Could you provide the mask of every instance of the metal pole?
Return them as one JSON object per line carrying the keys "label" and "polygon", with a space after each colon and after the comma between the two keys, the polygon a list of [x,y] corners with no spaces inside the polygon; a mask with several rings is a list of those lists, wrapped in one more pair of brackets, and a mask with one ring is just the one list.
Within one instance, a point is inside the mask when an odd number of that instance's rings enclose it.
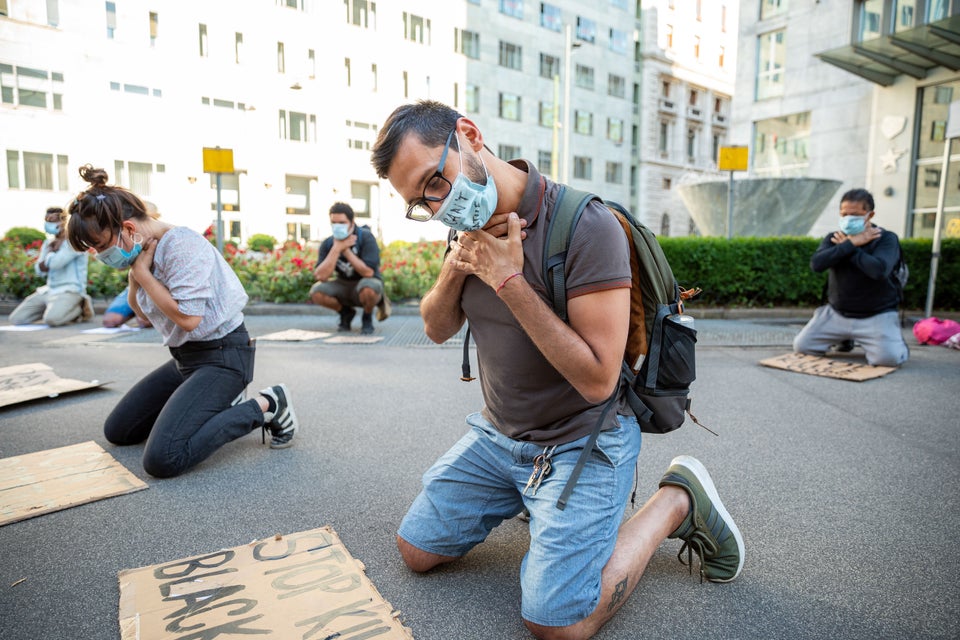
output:
{"label": "metal pole", "polygon": [[220,253],[223,254],[224,245],[223,238],[222,206],[221,201],[221,172],[216,172],[216,189],[217,221],[217,230],[216,234],[217,238],[217,248]]}
{"label": "metal pole", "polygon": [[569,184],[570,174],[570,119],[571,115],[570,110],[572,39],[572,26],[569,24],[565,24],[565,46],[564,50],[565,62],[564,78],[563,125],[562,167],[561,182],[565,184]]}
{"label": "metal pole", "polygon": [[948,180],[948,169],[953,138],[946,138],[938,193],[938,204],[935,218],[934,233],[928,289],[925,310],[925,317],[930,317],[932,313],[937,271],[940,254],[940,239],[946,187]]}
{"label": "metal pole", "polygon": [[559,154],[558,141],[560,124],[559,115],[559,87],[560,79],[559,75],[553,75],[553,116],[552,139],[551,170],[551,181],[558,182],[559,162]]}
{"label": "metal pole", "polygon": [[733,235],[733,214],[734,192],[734,172],[732,169],[729,173],[729,181],[727,201],[728,208],[727,225],[727,239],[732,239]]}

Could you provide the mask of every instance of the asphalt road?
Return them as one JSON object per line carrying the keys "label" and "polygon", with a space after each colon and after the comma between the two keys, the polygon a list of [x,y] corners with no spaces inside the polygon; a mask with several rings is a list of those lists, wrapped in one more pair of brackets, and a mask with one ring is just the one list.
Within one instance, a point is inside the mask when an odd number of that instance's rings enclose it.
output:
{"label": "asphalt road", "polygon": [[[519,616],[519,568],[528,540],[524,522],[509,520],[462,560],[421,577],[405,569],[393,542],[397,524],[418,490],[421,473],[465,431],[464,416],[480,406],[480,385],[460,382],[460,343],[430,345],[415,315],[397,315],[377,327],[378,344],[335,344],[325,341],[259,343],[253,391],[283,380],[290,386],[303,427],[293,448],[273,452],[254,434],[230,443],[184,476],[167,480],[151,479],[140,467],[141,446],[116,447],[103,440],[102,420],[132,383],[168,357],[154,331],[110,337],[79,333],[90,324],[26,333],[0,332],[0,366],[44,361],[63,378],[111,380],[104,388],[0,408],[0,458],[94,440],[150,486],[148,490],[91,503],[0,527],[0,639],[118,639],[118,572],[329,524],[419,640],[528,638]],[[898,372],[859,384],[766,368],[757,361],[786,352],[800,319],[699,320],[698,379],[693,388],[694,414],[721,435],[717,438],[688,422],[678,433],[645,437],[640,458],[638,504],[653,491],[672,456],[688,452],[704,461],[746,540],[744,573],[733,584],[703,584],[676,560],[679,541],[667,541],[657,550],[635,594],[597,638],[612,639],[955,638],[960,617],[960,560],[955,545],[960,511],[960,352],[918,345],[906,330],[912,358]],[[307,312],[300,315],[249,315],[246,322],[254,337],[289,328],[333,331],[335,316]]]}

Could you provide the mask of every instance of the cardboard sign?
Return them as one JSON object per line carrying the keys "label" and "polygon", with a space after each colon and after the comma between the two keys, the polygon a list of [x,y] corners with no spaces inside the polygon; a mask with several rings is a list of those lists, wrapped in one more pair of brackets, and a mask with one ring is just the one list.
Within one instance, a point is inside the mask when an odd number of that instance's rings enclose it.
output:
{"label": "cardboard sign", "polygon": [[760,364],[769,367],[813,375],[856,381],[862,381],[880,377],[896,370],[896,367],[889,367],[873,366],[844,359],[813,356],[797,353],[789,353],[781,356],[761,360]]}
{"label": "cardboard sign", "polygon": [[120,589],[119,618],[122,640],[136,640],[237,637],[302,638],[352,640],[375,638],[386,640],[411,640],[413,634],[397,620],[398,615],[365,575],[363,564],[351,556],[333,529],[328,526],[284,536],[279,535],[246,545],[118,573]]}
{"label": "cardboard sign", "polygon": [[295,329],[289,329],[282,331],[276,332],[260,336],[257,339],[261,341],[307,341],[330,337],[331,333],[327,332],[312,331]]}
{"label": "cardboard sign", "polygon": [[147,485],[124,467],[94,442],[88,441],[80,444],[13,457],[0,459],[0,526],[52,512],[110,497],[147,489]]}
{"label": "cardboard sign", "polygon": [[371,344],[379,342],[383,340],[384,336],[356,335],[339,335],[325,340],[325,343],[336,344]]}
{"label": "cardboard sign", "polygon": [[108,383],[96,381],[86,382],[71,379],[59,378],[48,365],[41,363],[32,363],[28,364],[0,368],[0,407],[45,397],[54,397],[60,394],[98,387]]}

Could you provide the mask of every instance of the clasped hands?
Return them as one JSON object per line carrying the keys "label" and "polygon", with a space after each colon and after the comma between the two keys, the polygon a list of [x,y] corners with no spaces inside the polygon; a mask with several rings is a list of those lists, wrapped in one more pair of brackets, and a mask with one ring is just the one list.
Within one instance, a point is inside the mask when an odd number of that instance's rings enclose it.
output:
{"label": "clasped hands", "polygon": [[514,212],[500,214],[494,214],[482,230],[459,233],[457,240],[451,241],[449,261],[452,268],[461,273],[477,276],[490,287],[495,289],[505,278],[523,270],[524,261],[522,243],[527,233],[522,229],[527,223]]}
{"label": "clasped hands", "polygon": [[882,230],[880,227],[870,226],[863,231],[857,234],[852,235],[848,235],[840,231],[834,232],[831,238],[832,244],[839,244],[849,239],[854,246],[863,246],[880,237]]}

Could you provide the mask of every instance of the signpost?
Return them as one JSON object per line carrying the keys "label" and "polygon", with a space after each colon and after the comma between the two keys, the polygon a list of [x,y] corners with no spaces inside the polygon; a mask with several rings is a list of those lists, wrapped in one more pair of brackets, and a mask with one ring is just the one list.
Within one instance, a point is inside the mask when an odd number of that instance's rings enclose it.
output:
{"label": "signpost", "polygon": [[925,317],[930,317],[932,313],[936,279],[941,245],[941,231],[949,164],[953,138],[960,137],[960,101],[950,102],[944,144],[944,151],[939,184],[938,201],[935,219],[934,232],[930,271],[925,309]]}
{"label": "signpost", "polygon": [[214,173],[216,177],[216,196],[217,222],[216,233],[218,250],[222,255],[224,243],[223,239],[224,231],[222,217],[221,186],[221,177],[223,173],[233,174],[235,170],[233,162],[233,149],[227,149],[203,147],[203,173]]}
{"label": "signpost", "polygon": [[718,169],[722,171],[730,171],[727,202],[728,206],[727,229],[727,238],[731,240],[733,233],[734,179],[734,171],[746,171],[748,168],[748,147],[744,146],[731,146],[727,147],[720,147],[718,157]]}

